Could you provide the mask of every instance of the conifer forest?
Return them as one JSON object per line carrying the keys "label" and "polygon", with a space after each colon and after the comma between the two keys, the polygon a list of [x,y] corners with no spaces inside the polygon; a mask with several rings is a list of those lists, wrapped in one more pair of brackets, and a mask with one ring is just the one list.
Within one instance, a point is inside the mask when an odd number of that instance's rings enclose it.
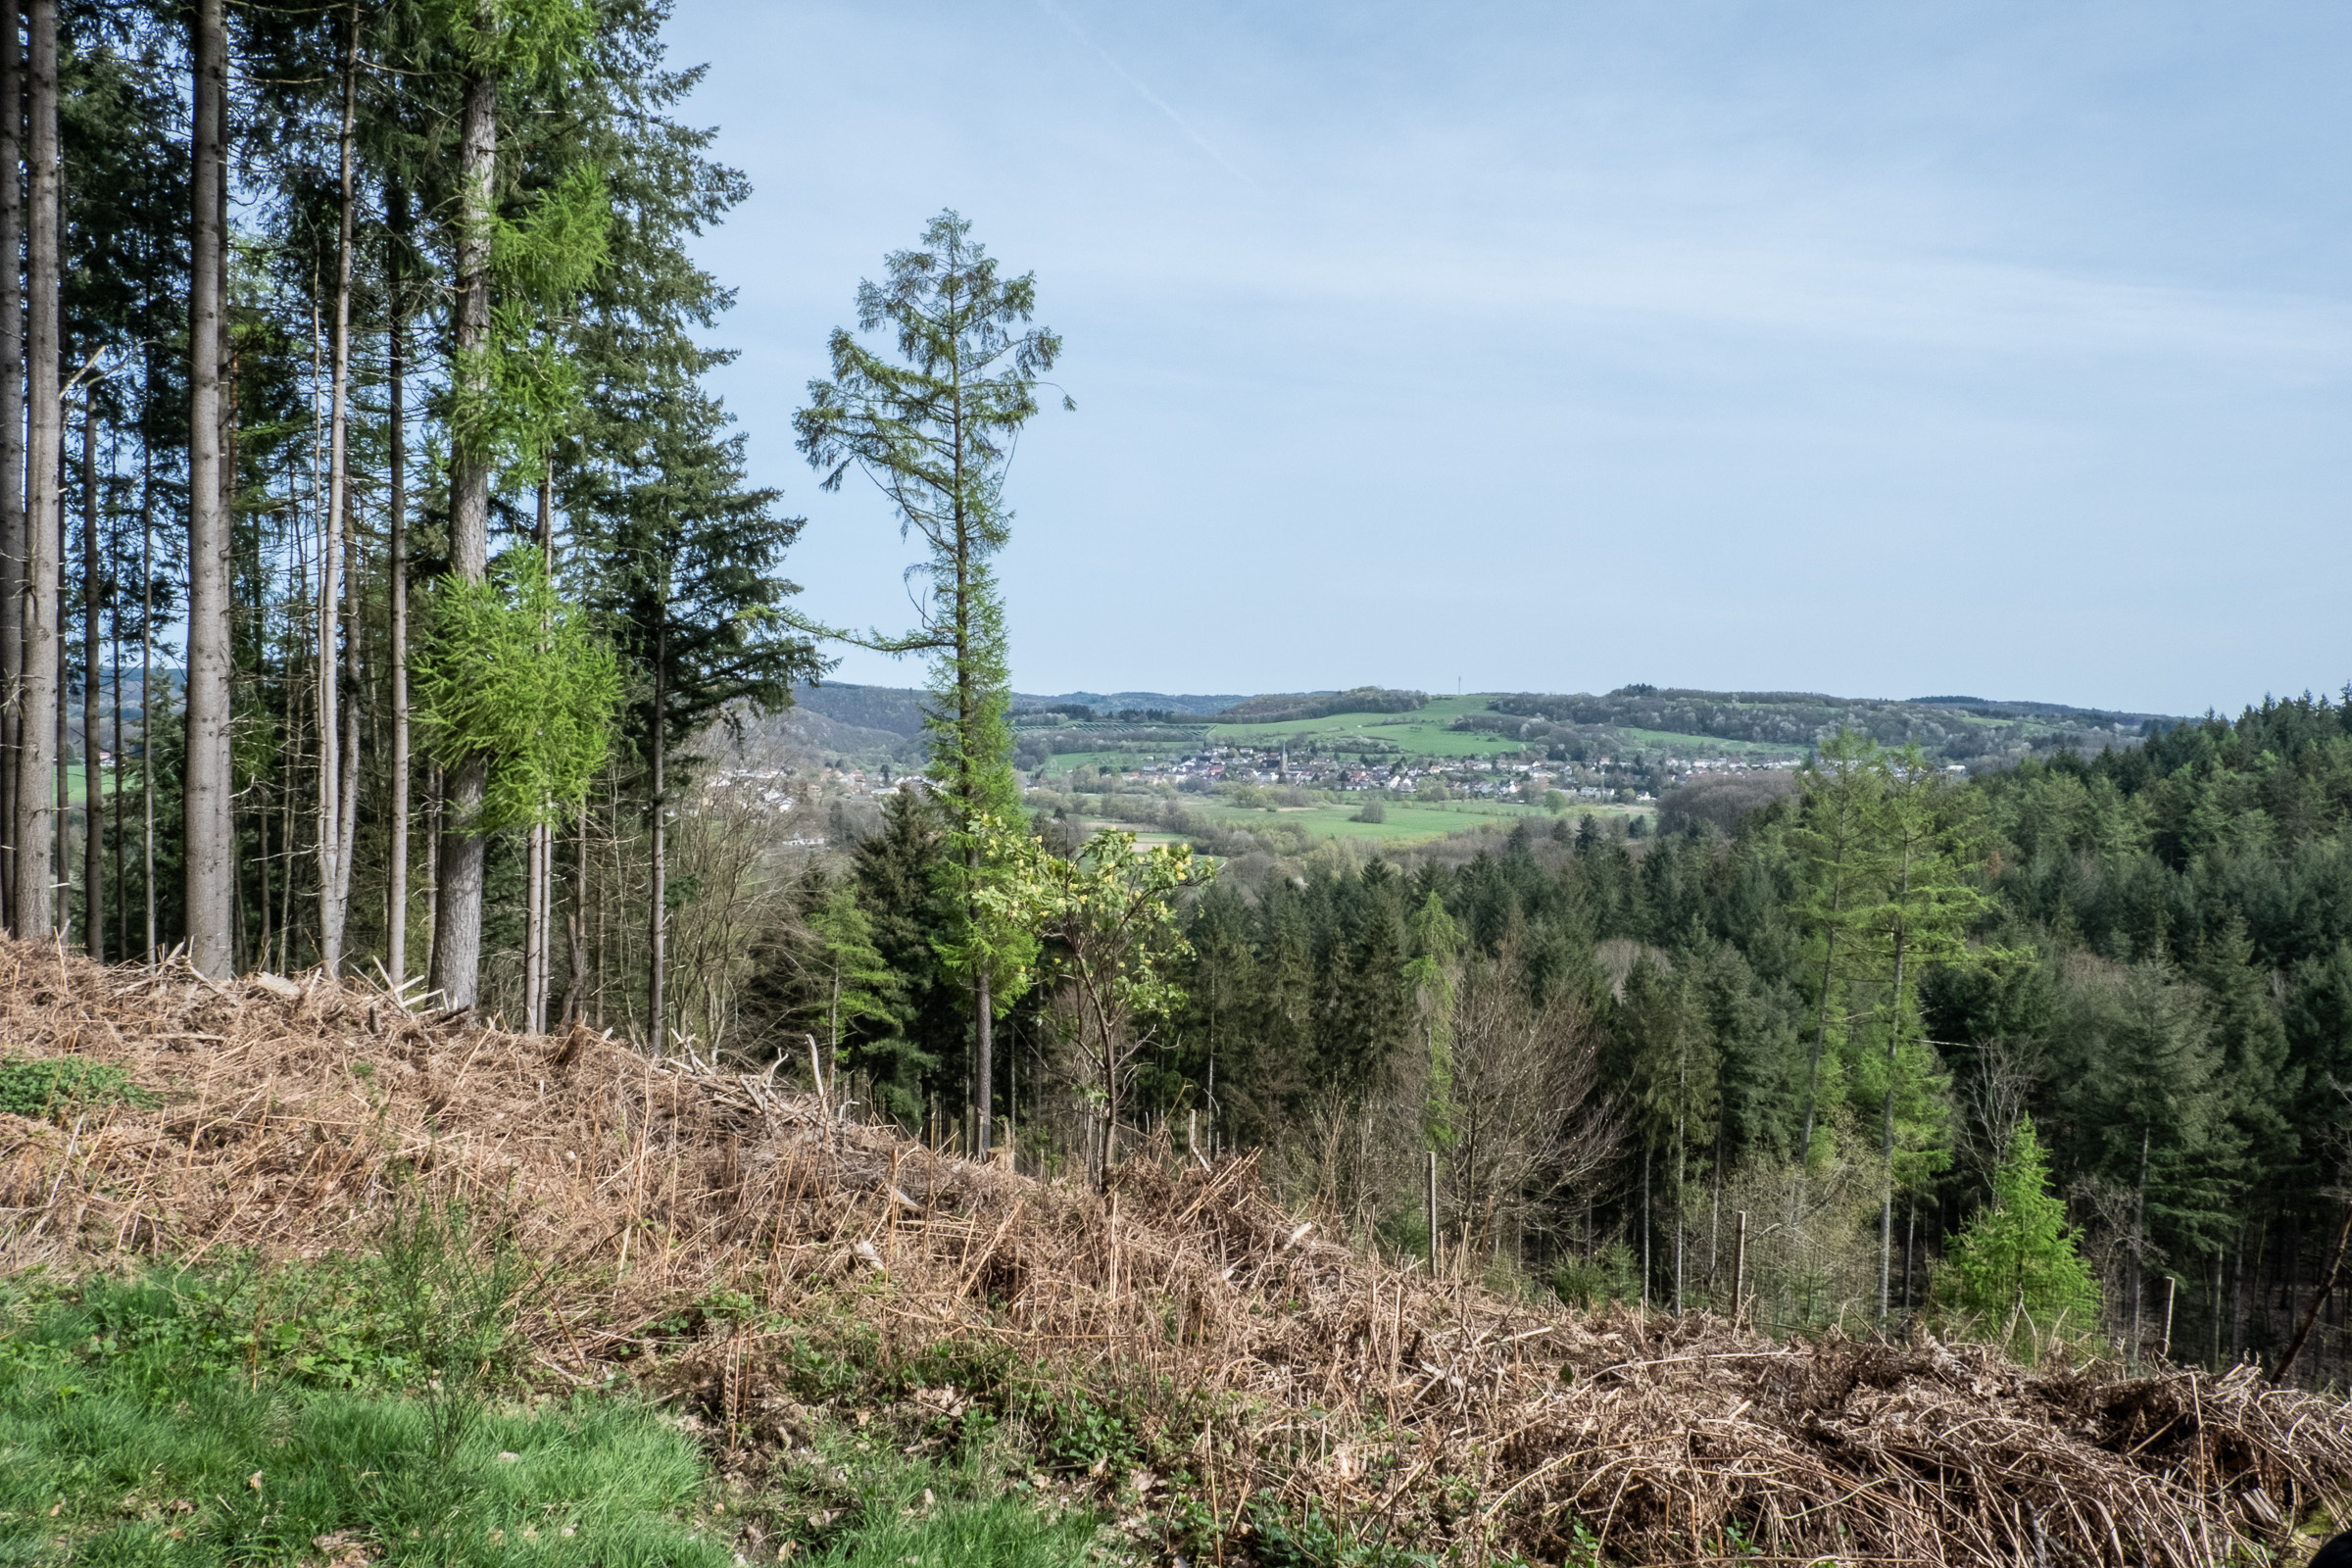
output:
{"label": "conifer forest", "polygon": [[[921,215],[855,279],[791,432],[810,487],[878,486],[904,531],[875,573],[914,566],[911,625],[835,628],[801,611],[791,555],[805,522],[748,472],[744,435],[712,389],[733,294],[691,251],[749,192],[687,104],[699,73],[664,58],[665,0],[14,1],[0,59],[0,910],[13,937],[117,965],[183,963],[208,982],[322,972],[433,1013],[765,1074],[865,1123],[1103,1192],[1138,1150],[1214,1160],[1251,1151],[1275,1199],[1356,1248],[1577,1306],[1742,1312],[1777,1336],[1936,1327],[2034,1359],[2061,1346],[2328,1385],[2352,1375],[2343,1272],[2352,1129],[2352,702],[2307,697],[2003,753],[1923,750],[1916,715],[1803,735],[1790,788],[1661,787],[1655,815],[1550,802],[1446,837],[1307,836],[1118,809],[1116,759],[1057,794],[1019,738],[999,557],[1015,548],[1007,460],[1028,422],[1077,416],[1056,382],[1051,267],[990,253],[985,215]],[[791,753],[782,720],[851,645],[921,665],[919,742],[889,790],[827,796],[824,748]],[[1466,745],[1511,745],[1575,705],[1519,695],[1451,723]],[[1346,694],[1239,710],[1257,726],[1330,724]],[[731,785],[767,767],[797,811]],[[1120,716],[1131,738],[1185,717],[1157,709]],[[1371,688],[1365,725],[1413,707]]]}

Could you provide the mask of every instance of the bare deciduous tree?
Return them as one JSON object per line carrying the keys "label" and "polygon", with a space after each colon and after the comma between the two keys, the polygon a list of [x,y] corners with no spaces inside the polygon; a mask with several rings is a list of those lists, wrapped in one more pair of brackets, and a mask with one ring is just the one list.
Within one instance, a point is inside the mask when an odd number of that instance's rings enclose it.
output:
{"label": "bare deciduous tree", "polygon": [[1619,1109],[1597,1090],[1600,1032],[1581,1004],[1557,993],[1541,1003],[1532,1000],[1524,966],[1517,953],[1507,947],[1494,958],[1471,961],[1456,992],[1452,1089],[1454,1143],[1441,1157],[1445,1190],[1450,1197],[1452,1226],[1470,1248],[1493,1250],[1549,1211],[1548,1200],[1596,1175],[1615,1151],[1623,1129]]}

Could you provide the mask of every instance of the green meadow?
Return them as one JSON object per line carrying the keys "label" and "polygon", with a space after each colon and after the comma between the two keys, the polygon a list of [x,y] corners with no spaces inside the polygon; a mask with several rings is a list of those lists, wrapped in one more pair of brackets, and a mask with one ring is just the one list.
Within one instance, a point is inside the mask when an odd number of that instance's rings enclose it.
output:
{"label": "green meadow", "polygon": [[1516,738],[1449,729],[1453,720],[1464,714],[1485,711],[1491,694],[1472,694],[1432,700],[1425,708],[1411,713],[1360,713],[1332,715],[1318,719],[1253,724],[1211,724],[1208,733],[1213,744],[1271,747],[1306,738],[1320,743],[1326,751],[1346,752],[1353,741],[1370,751],[1435,756],[1481,758],[1523,750]]}

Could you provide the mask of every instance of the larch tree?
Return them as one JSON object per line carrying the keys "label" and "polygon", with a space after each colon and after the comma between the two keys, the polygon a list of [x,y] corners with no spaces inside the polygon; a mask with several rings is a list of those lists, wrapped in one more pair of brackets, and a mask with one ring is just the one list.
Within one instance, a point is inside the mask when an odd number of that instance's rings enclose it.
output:
{"label": "larch tree", "polygon": [[[1914,742],[1879,760],[1885,781],[1875,833],[1879,885],[1872,903],[1856,911],[1855,932],[1886,987],[1877,1021],[1886,1047],[1876,1065],[1883,1071],[1880,1315],[1890,1310],[1893,1248],[1893,1200],[1897,1184],[1897,1102],[1936,1096],[1936,1057],[1921,1023],[1917,995],[1921,974],[1932,966],[1983,965],[2008,956],[1970,942],[1970,929],[1994,909],[1976,878],[1981,858],[1960,801]],[[1928,1112],[1940,1119],[1938,1103]],[[1940,1151],[1942,1138],[1929,1140]]]}
{"label": "larch tree", "polygon": [[795,416],[800,449],[834,490],[853,467],[864,472],[927,548],[928,592],[917,627],[904,637],[872,640],[896,651],[931,650],[928,772],[939,792],[952,844],[942,862],[964,926],[954,944],[972,1002],[972,1151],[984,1157],[990,1149],[994,1076],[992,1034],[1001,981],[1027,961],[1023,932],[993,927],[985,907],[987,818],[1009,818],[1019,805],[1010,755],[1008,650],[1002,600],[992,563],[1007,542],[1011,517],[1003,495],[1016,435],[1039,411],[1038,388],[1062,351],[1058,335],[1031,324],[1035,310],[1034,274],[1006,279],[959,215],[948,210],[929,222],[917,247],[888,256],[886,282],[861,281],[857,297],[859,331],[892,333],[896,360],[838,328],[829,339],[832,377],[809,383],[809,404]]}
{"label": "larch tree", "polygon": [[1840,727],[1798,774],[1804,805],[1789,837],[1804,877],[1801,910],[1803,921],[1822,948],[1818,997],[1809,1056],[1806,1100],[1799,1148],[1800,1158],[1810,1158],[1818,1110],[1821,1068],[1842,977],[1838,962],[1841,943],[1848,943],[1859,911],[1869,901],[1876,873],[1874,826],[1886,783],[1875,744],[1865,735]]}
{"label": "larch tree", "polygon": [[[570,68],[594,22],[594,12],[580,0],[451,0],[447,23],[460,66],[460,153],[451,231],[455,298],[449,312],[450,411],[449,569],[462,585],[481,585],[488,571],[492,491],[503,458],[510,455],[518,422],[527,425],[536,401],[525,390],[539,368],[516,341],[526,323],[500,316],[499,240],[526,251],[500,221],[499,127],[502,80],[532,86]],[[489,758],[470,752],[450,773],[438,849],[438,905],[430,982],[450,1007],[471,1010],[479,1000],[486,834],[482,813],[489,777]],[[518,260],[542,264],[562,281],[570,256],[554,244]],[[559,210],[564,227],[577,213],[567,207]]]}

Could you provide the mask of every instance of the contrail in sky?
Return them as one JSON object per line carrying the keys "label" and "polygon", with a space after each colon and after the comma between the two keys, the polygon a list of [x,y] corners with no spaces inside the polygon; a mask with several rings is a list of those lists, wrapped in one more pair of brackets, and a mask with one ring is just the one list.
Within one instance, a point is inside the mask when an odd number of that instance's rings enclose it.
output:
{"label": "contrail in sky", "polygon": [[1227,172],[1247,183],[1252,182],[1171,106],[1099,44],[1054,0],[1037,0],[1040,7],[1055,19],[1073,37],[1092,50],[1122,79],[1179,129],[1189,140]]}

